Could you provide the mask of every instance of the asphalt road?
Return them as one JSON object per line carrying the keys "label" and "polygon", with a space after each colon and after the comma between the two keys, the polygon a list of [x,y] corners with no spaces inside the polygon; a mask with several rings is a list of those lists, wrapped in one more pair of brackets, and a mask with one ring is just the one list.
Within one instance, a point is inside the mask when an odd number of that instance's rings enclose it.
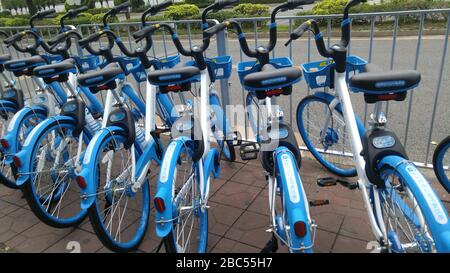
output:
{"label": "asphalt road", "polygon": [[[424,162],[426,157],[426,147],[429,142],[428,138],[431,125],[431,120],[436,93],[439,71],[443,53],[444,36],[425,36],[422,43],[418,65],[418,69],[422,74],[422,81],[420,87],[415,90],[411,106],[411,120],[408,132],[407,151],[412,159],[419,162]],[[450,56],[445,63],[440,93],[437,105],[436,117],[431,141],[439,141],[450,134],[450,125],[448,118],[450,111],[448,104],[450,100]],[[417,37],[398,37],[393,65],[393,69],[410,69],[414,68]],[[396,132],[402,141],[405,137],[407,114],[412,91],[405,102],[390,102],[388,114],[388,128]],[[240,60],[240,48],[237,40],[229,38],[227,46],[229,54],[233,57],[233,72],[229,82],[229,96],[233,105],[243,104],[243,94],[236,71],[235,66]],[[290,97],[284,96],[277,99],[277,103],[281,106],[288,121],[293,117],[295,122],[295,112],[299,101],[309,93],[305,81],[302,81],[294,87],[294,91]],[[372,61],[385,69],[389,69],[391,65],[392,38],[375,38],[373,45]],[[306,40],[299,40],[292,44],[292,59],[295,65],[300,65],[308,61],[308,48]],[[351,53],[367,59],[369,52],[369,40],[365,38],[353,38],[351,48]],[[360,117],[364,117],[365,105],[361,94],[352,94],[353,107]],[[280,38],[275,51],[276,57],[289,56],[289,48],[284,47],[285,38]],[[164,56],[165,52],[163,42],[155,39],[154,46],[156,56]],[[216,56],[216,44],[213,40],[206,56]],[[321,60],[313,44],[311,44],[311,60]],[[175,54],[176,50],[168,39],[167,48],[167,54]],[[431,145],[430,159],[435,146]],[[259,39],[259,43],[267,43],[267,40]],[[249,40],[250,46],[254,46],[254,40]],[[189,45],[188,41],[183,41],[185,45]],[[243,60],[249,60],[244,55]],[[193,41],[194,45],[200,41]],[[298,127],[294,126],[296,132]]]}

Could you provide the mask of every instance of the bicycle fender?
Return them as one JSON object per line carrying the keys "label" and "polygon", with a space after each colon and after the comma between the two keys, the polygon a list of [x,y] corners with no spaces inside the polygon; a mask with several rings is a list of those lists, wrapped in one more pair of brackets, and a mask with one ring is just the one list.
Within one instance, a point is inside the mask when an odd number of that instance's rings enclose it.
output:
{"label": "bicycle fender", "polygon": [[[336,97],[328,93],[318,91],[314,93],[314,96],[321,98],[331,103],[332,100]],[[355,114],[355,117],[359,133],[361,138],[364,136],[365,132],[366,131],[363,123],[359,117]],[[342,113],[342,109],[341,104],[340,102],[336,107],[336,109]]]}
{"label": "bicycle fender", "polygon": [[[48,110],[41,106],[28,106],[30,107],[25,107],[20,110],[14,115],[9,124],[7,130],[6,134],[1,138],[7,140],[10,145],[8,149],[4,149],[4,153],[7,154],[12,155],[18,152],[17,150],[17,144],[20,127],[23,121],[30,115],[34,113],[41,115],[46,118]],[[5,161],[8,165],[12,163],[12,156],[7,156]]]}
{"label": "bicycle fender", "polygon": [[219,177],[220,173],[220,166],[219,153],[216,148],[211,148],[206,157],[204,160],[203,170],[204,172],[204,181],[207,181],[208,177],[212,173],[214,178],[215,178]]}
{"label": "bicycle fender", "polygon": [[3,111],[15,113],[17,112],[17,105],[11,101],[5,100],[0,100],[0,111]]}
{"label": "bicycle fender", "polygon": [[418,202],[420,209],[421,209],[435,240],[436,247],[439,252],[450,252],[450,221],[446,210],[443,206],[438,196],[428,180],[425,177],[416,167],[414,164],[401,157],[393,155],[394,156],[387,156],[380,160],[379,167],[382,168],[385,164],[391,167],[401,174],[405,178],[411,178],[409,179],[404,179],[409,188]]}
{"label": "bicycle fender", "polygon": [[[277,180],[281,181],[281,186],[286,206],[286,210],[290,213],[287,213],[291,227],[296,223],[300,221],[306,224],[306,233],[302,238],[296,235],[293,228],[290,229],[290,235],[295,247],[306,246],[311,246],[312,244],[311,238],[310,221],[308,213],[309,205],[308,206],[306,197],[293,153],[287,148],[282,146],[276,149],[274,153],[276,173]],[[306,252],[312,252],[312,248],[304,250]]]}
{"label": "bicycle fender", "polygon": [[99,153],[103,143],[106,139],[112,135],[116,135],[125,136],[126,132],[123,128],[116,126],[111,126],[102,129],[96,133],[89,143],[86,149],[84,156],[82,165],[82,169],[78,175],[79,176],[83,177],[86,183],[86,187],[83,189],[81,189],[81,207],[83,210],[87,209],[94,203],[96,190],[98,186],[98,181],[95,181],[94,176],[94,171],[96,168],[95,164],[96,160],[93,160]]}
{"label": "bicycle fender", "polygon": [[15,183],[19,186],[23,185],[25,182],[29,181],[29,174],[31,171],[31,167],[32,162],[31,157],[33,153],[33,149],[39,139],[39,137],[44,131],[53,126],[59,123],[66,122],[75,124],[75,120],[73,118],[66,116],[57,116],[48,118],[37,125],[29,134],[25,140],[23,144],[22,149],[14,155],[19,158],[22,164],[18,169],[18,176]]}
{"label": "bicycle fender", "polygon": [[157,190],[154,198],[161,198],[166,206],[164,211],[160,212],[155,209],[156,225],[156,233],[158,237],[162,238],[167,236],[172,229],[173,225],[173,221],[169,221],[173,218],[172,195],[172,191],[175,168],[178,162],[178,156],[187,142],[193,141],[189,138],[184,136],[181,136],[170,142],[164,154],[163,160],[158,177]]}

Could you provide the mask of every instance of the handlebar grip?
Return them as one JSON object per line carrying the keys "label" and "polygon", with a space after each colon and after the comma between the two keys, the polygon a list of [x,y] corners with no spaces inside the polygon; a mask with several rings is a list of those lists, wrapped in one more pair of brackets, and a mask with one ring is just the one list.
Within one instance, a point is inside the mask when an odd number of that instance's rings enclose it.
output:
{"label": "handlebar grip", "polygon": [[94,33],[90,35],[89,36],[78,41],[78,44],[81,46],[79,47],[85,48],[91,43],[98,40],[99,39],[101,34],[99,33]]}
{"label": "handlebar grip", "polygon": [[304,5],[314,4],[315,0],[288,0],[287,4],[286,5],[287,9],[291,9],[289,10],[295,9]]}
{"label": "handlebar grip", "polygon": [[168,0],[166,1],[165,1],[159,4],[157,4],[153,6],[155,14],[156,13],[157,13],[164,9],[168,8],[169,6],[173,5],[173,0]]}
{"label": "handlebar grip", "polygon": [[307,21],[303,23],[291,33],[290,38],[293,40],[295,40],[301,37],[304,33],[304,32],[308,30],[311,24],[310,21]]}
{"label": "handlebar grip", "polygon": [[205,38],[210,38],[221,31],[222,31],[227,28],[227,27],[229,24],[229,22],[223,22],[218,24],[217,24],[205,30],[204,29],[204,34]]}
{"label": "handlebar grip", "polygon": [[10,45],[20,40],[25,34],[24,32],[21,32],[17,33],[10,37],[4,40],[4,42],[6,45]]}
{"label": "handlebar grip", "polygon": [[216,0],[214,4],[215,4],[215,10],[219,10],[225,8],[229,6],[231,6],[239,2],[239,0]]}
{"label": "handlebar grip", "polygon": [[37,13],[37,18],[44,18],[57,12],[56,11],[53,7],[52,9],[45,10]]}
{"label": "handlebar grip", "polygon": [[53,38],[47,41],[47,44],[52,47],[55,45],[60,43],[66,39],[66,33],[61,33],[59,34]]}
{"label": "handlebar grip", "polygon": [[74,17],[83,12],[88,10],[89,8],[87,6],[83,6],[81,7],[76,9],[72,9],[68,11],[68,16],[70,17]]}
{"label": "handlebar grip", "polygon": [[150,35],[160,27],[156,25],[151,25],[153,26],[149,26],[142,29],[133,33],[132,35],[134,39],[138,42],[145,38],[148,35]]}
{"label": "handlebar grip", "polygon": [[125,2],[119,5],[114,7],[111,11],[113,12],[111,13],[118,13],[127,8],[130,6],[130,2],[128,1]]}

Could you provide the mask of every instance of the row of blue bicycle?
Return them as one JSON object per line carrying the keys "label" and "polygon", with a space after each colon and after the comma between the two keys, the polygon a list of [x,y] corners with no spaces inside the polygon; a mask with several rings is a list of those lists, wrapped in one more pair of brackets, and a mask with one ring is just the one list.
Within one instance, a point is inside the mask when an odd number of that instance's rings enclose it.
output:
{"label": "row of blue bicycle", "polygon": [[[88,215],[94,231],[103,244],[113,251],[124,252],[135,250],[142,241],[150,223],[155,224],[156,232],[167,252],[206,252],[208,244],[208,202],[211,184],[220,174],[220,159],[235,161],[235,146],[240,146],[240,156],[244,161],[259,158],[266,173],[270,214],[269,225],[272,238],[262,252],[275,252],[280,244],[292,252],[313,252],[317,225],[310,215],[310,206],[327,205],[326,200],[308,200],[300,177],[301,155],[293,129],[283,118],[283,111],[271,102],[275,96],[291,95],[294,86],[304,77],[308,85],[315,93],[302,99],[297,108],[297,123],[303,142],[316,159],[331,172],[342,177],[358,176],[357,182],[349,182],[343,179],[325,178],[317,180],[319,186],[328,187],[340,184],[351,190],[361,191],[372,231],[382,252],[450,252],[450,225],[447,212],[431,185],[410,160],[396,135],[385,129],[386,118],[381,109],[384,101],[404,101],[408,91],[419,86],[421,74],[416,71],[384,71],[356,56],[348,56],[347,47],[350,42],[350,25],[349,10],[363,0],[350,0],[344,10],[341,42],[326,48],[319,24],[314,20],[307,20],[291,33],[286,45],[298,39],[307,31],[312,32],[318,51],[326,60],[307,63],[297,68],[287,57],[269,58],[277,42],[276,14],[311,3],[315,0],[289,0],[273,9],[270,20],[268,45],[250,49],[240,23],[233,20],[211,25],[206,15],[236,4],[237,0],[217,0],[202,12],[202,43],[185,49],[171,23],[150,24],[146,19],[172,5],[171,1],[152,6],[142,14],[142,28],[132,35],[136,43],[136,50],[130,50],[108,24],[108,18],[128,8],[128,2],[112,8],[103,18],[103,29],[84,38],[77,28],[64,24],[88,8],[69,10],[61,19],[60,33],[46,42],[33,23],[53,14],[54,10],[41,11],[30,18],[30,29],[11,35],[1,32],[5,45],[32,56],[12,61],[10,55],[0,55],[0,72],[5,82],[1,90],[0,181],[8,187],[21,189],[32,211],[41,220],[52,227],[63,228],[79,225]],[[212,38],[226,29],[237,34],[242,51],[253,60],[237,63],[237,70],[242,86],[246,93],[246,111],[257,142],[242,141],[238,133],[232,130],[213,85],[215,81],[229,78],[232,72],[231,56],[204,57]],[[163,58],[149,55],[153,45],[152,35],[161,29],[169,34],[179,54]],[[354,112],[350,98],[350,91],[363,94],[365,102],[374,106],[367,130]],[[37,87],[31,98],[25,101],[23,93],[5,71],[12,72],[15,77],[30,77]],[[443,163],[450,144],[445,144],[443,155],[435,156],[441,178],[445,177],[448,167]],[[70,54],[73,41],[90,54]],[[133,82],[145,85],[145,99],[134,87]],[[156,192],[150,196],[150,180],[157,177]],[[24,47],[21,42],[31,37],[34,43]],[[152,202],[155,209],[155,220],[150,218]],[[444,188],[449,189],[449,180],[441,179]],[[180,64],[180,55],[192,60]],[[179,96],[182,105],[175,105],[174,96]],[[107,95],[104,103],[100,101],[98,93]],[[121,50],[121,55],[114,54],[115,45]],[[171,140],[167,143],[162,135],[169,135]],[[187,100],[185,94],[193,95]]]}

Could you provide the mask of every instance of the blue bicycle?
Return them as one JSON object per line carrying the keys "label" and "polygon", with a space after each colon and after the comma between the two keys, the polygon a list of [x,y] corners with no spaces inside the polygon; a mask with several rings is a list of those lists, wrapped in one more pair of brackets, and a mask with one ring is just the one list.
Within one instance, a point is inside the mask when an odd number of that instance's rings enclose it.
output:
{"label": "blue bicycle", "polygon": [[[163,239],[166,251],[171,253],[190,252],[206,252],[208,237],[208,202],[210,186],[213,179],[220,175],[220,155],[225,143],[231,148],[234,138],[229,138],[218,140],[219,148],[211,147],[211,133],[217,129],[212,120],[213,112],[217,117],[221,108],[213,98],[211,85],[216,79],[229,78],[231,71],[231,58],[227,56],[222,56],[211,59],[204,57],[204,53],[209,46],[211,37],[225,28],[221,23],[207,30],[206,20],[203,20],[203,43],[188,50],[184,48],[172,27],[167,24],[154,25],[157,29],[162,28],[169,32],[178,51],[183,55],[194,58],[194,62],[188,62],[186,66],[154,72],[149,75],[149,82],[160,87],[160,92],[182,92],[189,91],[196,96],[190,84],[200,81],[200,102],[194,101],[193,109],[183,112],[179,119],[172,125],[171,140],[164,155],[158,178],[157,190],[154,200],[156,211],[156,235]],[[217,1],[203,10],[202,18],[206,18],[208,12],[215,12],[235,3],[237,1]]]}
{"label": "blue bicycle", "polygon": [[[349,9],[363,1],[350,0],[345,7],[343,20],[341,24],[342,30],[341,42],[329,48],[326,47],[317,22],[312,19],[304,23],[291,33],[289,42],[298,39],[306,31],[311,31],[314,35],[317,48],[322,56],[333,60],[302,65],[308,82],[312,88],[317,88],[319,77],[323,86],[334,87],[335,94],[317,91],[314,95],[305,98],[299,103],[297,115],[300,132],[305,143],[313,154],[325,167],[338,174],[351,175],[356,171],[358,182],[354,183],[328,178],[318,180],[318,186],[334,186],[339,182],[348,188],[361,190],[372,230],[379,243],[378,251],[387,252],[450,252],[450,222],[446,211],[431,185],[410,160],[398,138],[394,133],[385,129],[387,120],[381,109],[383,101],[404,101],[408,91],[418,86],[422,75],[416,71],[383,71],[375,65],[367,64],[359,58],[347,56],[347,47],[350,41],[350,26]],[[370,126],[367,131],[353,111],[349,91],[349,87],[352,92],[363,94],[366,103],[375,105],[371,115]],[[322,154],[333,152],[332,145],[341,142],[350,143],[353,166],[345,168],[330,161]],[[344,156],[341,147],[333,154],[338,157]],[[347,80],[351,71],[361,72]]]}
{"label": "blue bicycle", "polygon": [[[40,78],[34,77],[33,72],[34,68],[63,60],[60,55],[53,55],[57,53],[45,45],[43,38],[39,36],[37,31],[34,27],[34,21],[44,18],[56,12],[51,9],[37,13],[30,18],[30,30],[20,32],[4,40],[4,42],[8,47],[13,46],[17,51],[33,55],[27,58],[7,61],[3,63],[4,69],[13,73],[16,77],[25,76],[29,76],[37,86],[36,94],[31,100],[29,104],[16,112],[10,120],[5,132],[1,135],[0,146],[0,151],[2,162],[0,166],[0,182],[12,188],[17,188],[15,181],[17,171],[13,163],[13,155],[20,150],[26,137],[33,128],[43,120],[49,116],[53,116],[58,109],[66,102],[67,98],[65,91],[58,82],[47,84]],[[23,38],[31,36],[34,43],[23,47],[18,44]],[[42,46],[51,55],[39,54],[37,49]],[[20,100],[20,92],[10,92],[9,95],[14,96],[15,100]]]}
{"label": "blue bicycle", "polygon": [[259,46],[254,50],[249,49],[247,41],[240,25],[235,21],[226,22],[222,25],[236,29],[241,48],[246,55],[257,60],[238,63],[237,68],[242,85],[248,93],[246,99],[246,109],[252,129],[256,136],[256,143],[250,142],[241,144],[240,154],[243,160],[250,160],[255,159],[259,156],[263,167],[267,173],[266,177],[268,182],[270,219],[272,238],[262,252],[275,252],[278,248],[278,239],[292,252],[312,252],[316,225],[309,215],[309,203],[305,193],[299,173],[301,162],[301,153],[291,126],[283,120],[282,110],[272,104],[272,97],[283,95],[291,95],[294,84],[300,81],[302,74],[300,69],[292,66],[292,61],[288,58],[276,58],[270,59],[270,53],[276,46],[277,31],[276,16],[278,12],[295,9],[307,4],[312,4],[315,0],[293,0],[275,7],[271,15],[269,44],[265,46]]}
{"label": "blue bicycle", "polygon": [[433,168],[436,175],[440,183],[446,190],[446,191],[450,193],[450,175],[449,166],[450,158],[449,154],[450,144],[450,136],[448,136],[438,144],[433,155]]}
{"label": "blue bicycle", "polygon": [[60,113],[44,120],[31,130],[24,142],[22,148],[13,158],[14,164],[17,170],[16,183],[22,190],[29,206],[35,215],[45,223],[54,227],[62,228],[72,226],[81,222],[86,217],[86,211],[80,210],[79,206],[73,204],[74,200],[78,200],[80,195],[78,188],[74,182],[76,171],[80,169],[85,148],[94,134],[100,127],[98,119],[104,111],[101,104],[93,94],[96,90],[76,85],[76,77],[90,70],[95,70],[99,65],[99,59],[96,55],[81,56],[71,56],[69,50],[72,44],[72,39],[82,39],[81,35],[74,29],[68,30],[64,24],[64,20],[73,18],[88,8],[82,7],[75,10],[69,10],[61,19],[62,32],[43,46],[49,50],[54,50],[54,53],[62,56],[65,60],[54,64],[44,65],[34,68],[33,75],[43,80],[46,84],[59,83],[69,94],[67,101],[62,107]]}
{"label": "blue bicycle", "polygon": [[[107,95],[102,127],[94,136],[86,149],[81,170],[76,179],[81,190],[81,209],[88,211],[89,219],[96,234],[103,244],[111,250],[119,252],[126,252],[136,249],[142,240],[148,227],[148,220],[150,213],[150,194],[148,176],[151,171],[151,163],[160,164],[163,153],[163,147],[160,138],[160,134],[169,130],[177,114],[172,112],[174,106],[169,96],[163,93],[157,95],[158,86],[147,83],[147,75],[168,69],[176,65],[179,60],[179,56],[171,57],[164,59],[152,59],[146,56],[153,44],[151,33],[154,28],[146,25],[145,20],[148,15],[153,15],[172,4],[169,1],[153,6],[142,15],[143,29],[132,34],[137,42],[142,42],[142,46],[130,51],[113,31],[107,28],[84,39],[79,42],[82,47],[92,51],[91,45],[99,40],[103,36],[108,37],[109,45],[99,50],[112,54],[111,50],[116,43],[125,55],[136,60],[135,66],[140,70],[132,72],[140,82],[146,82],[146,103],[141,116],[145,116],[144,125],[140,124],[140,117],[134,114],[131,107],[121,96],[123,89],[127,68],[119,63],[112,63],[101,70],[83,75],[78,78],[78,84],[85,86],[104,86],[107,91]],[[156,112],[158,104],[165,126],[161,127],[156,127]],[[121,4],[122,9],[127,7]]]}

